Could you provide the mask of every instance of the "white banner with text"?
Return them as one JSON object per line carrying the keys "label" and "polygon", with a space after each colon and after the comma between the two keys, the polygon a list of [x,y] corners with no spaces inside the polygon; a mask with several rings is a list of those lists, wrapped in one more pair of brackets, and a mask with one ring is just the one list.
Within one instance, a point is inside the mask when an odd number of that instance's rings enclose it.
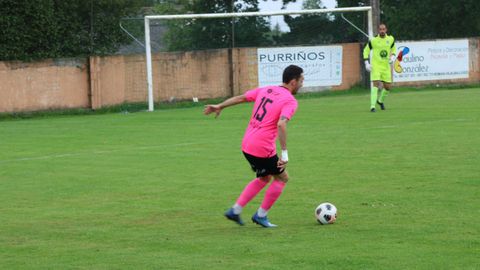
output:
{"label": "white banner with text", "polygon": [[397,42],[397,58],[394,64],[393,73],[394,82],[426,81],[427,80],[441,80],[469,78],[469,48],[468,39],[462,40],[425,41],[417,42]]}
{"label": "white banner with text", "polygon": [[257,49],[258,65],[258,72],[259,86],[274,85],[278,85],[282,83],[282,75],[284,68],[291,64],[299,66],[304,69],[304,87],[329,86],[340,85],[342,81],[342,46],[310,46],[308,47],[294,47],[272,48],[261,48]]}

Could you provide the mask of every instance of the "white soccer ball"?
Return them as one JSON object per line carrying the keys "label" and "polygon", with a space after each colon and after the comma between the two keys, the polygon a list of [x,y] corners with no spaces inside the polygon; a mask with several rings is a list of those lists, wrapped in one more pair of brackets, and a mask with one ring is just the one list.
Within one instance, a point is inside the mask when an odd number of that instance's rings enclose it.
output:
{"label": "white soccer ball", "polygon": [[328,202],[323,202],[325,203],[321,203],[316,209],[315,212],[315,216],[318,222],[323,225],[335,223],[337,216],[337,209],[333,204]]}

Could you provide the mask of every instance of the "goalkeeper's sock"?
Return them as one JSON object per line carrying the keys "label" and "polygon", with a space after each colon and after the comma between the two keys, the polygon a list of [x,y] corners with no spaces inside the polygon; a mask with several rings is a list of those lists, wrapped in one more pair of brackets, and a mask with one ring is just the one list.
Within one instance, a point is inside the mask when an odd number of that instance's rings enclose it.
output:
{"label": "goalkeeper's sock", "polygon": [[375,107],[377,100],[378,92],[378,88],[376,87],[372,87],[371,90],[371,108],[375,108]]}
{"label": "goalkeeper's sock", "polygon": [[237,200],[235,205],[233,206],[234,212],[235,214],[239,214],[242,210],[242,208],[258,194],[268,183],[268,182],[260,180],[261,179],[257,178],[253,180],[244,188],[244,189]]}
{"label": "goalkeeper's sock", "polygon": [[385,98],[388,96],[389,92],[389,91],[385,89],[384,88],[381,92],[379,99],[380,104],[381,103],[384,103]]}

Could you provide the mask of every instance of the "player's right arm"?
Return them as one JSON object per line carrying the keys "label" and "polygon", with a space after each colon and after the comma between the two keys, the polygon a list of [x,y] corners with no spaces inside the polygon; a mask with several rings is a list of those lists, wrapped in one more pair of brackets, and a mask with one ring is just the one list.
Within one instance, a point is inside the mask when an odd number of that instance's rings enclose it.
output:
{"label": "player's right arm", "polygon": [[282,116],[277,123],[278,132],[278,136],[282,152],[281,158],[278,162],[278,167],[283,169],[285,168],[288,161],[287,142],[287,124],[289,120],[286,116]]}
{"label": "player's right arm", "polygon": [[369,72],[371,71],[371,63],[369,61],[370,56],[370,52],[372,49],[372,44],[371,39],[365,46],[363,52],[363,57],[365,65],[366,70]]}
{"label": "player's right arm", "polygon": [[372,44],[370,40],[365,46],[363,52],[363,59],[365,60],[369,60],[370,52],[372,48]]}
{"label": "player's right arm", "polygon": [[226,100],[221,103],[217,104],[211,104],[205,105],[204,109],[204,113],[205,115],[209,115],[211,113],[215,112],[216,116],[214,117],[218,117],[223,109],[227,107],[246,102],[248,101],[246,96],[243,94],[241,95],[235,96]]}

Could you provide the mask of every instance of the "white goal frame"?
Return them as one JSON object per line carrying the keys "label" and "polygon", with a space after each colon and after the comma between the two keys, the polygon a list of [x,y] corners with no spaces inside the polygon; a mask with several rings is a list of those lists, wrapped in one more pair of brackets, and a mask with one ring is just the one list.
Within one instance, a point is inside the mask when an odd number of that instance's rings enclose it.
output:
{"label": "white goal frame", "polygon": [[286,10],[270,12],[254,12],[232,13],[218,13],[196,14],[172,15],[150,15],[144,17],[145,29],[146,66],[147,72],[148,103],[148,111],[154,111],[153,85],[152,60],[150,37],[150,21],[155,20],[164,20],[187,19],[212,18],[224,18],[243,17],[266,16],[295,15],[329,13],[358,12],[368,11],[368,34],[369,38],[373,38],[373,23],[372,10],[371,6],[366,6],[364,7],[346,7],[342,8],[320,9],[303,10],[293,11],[286,11]]}

